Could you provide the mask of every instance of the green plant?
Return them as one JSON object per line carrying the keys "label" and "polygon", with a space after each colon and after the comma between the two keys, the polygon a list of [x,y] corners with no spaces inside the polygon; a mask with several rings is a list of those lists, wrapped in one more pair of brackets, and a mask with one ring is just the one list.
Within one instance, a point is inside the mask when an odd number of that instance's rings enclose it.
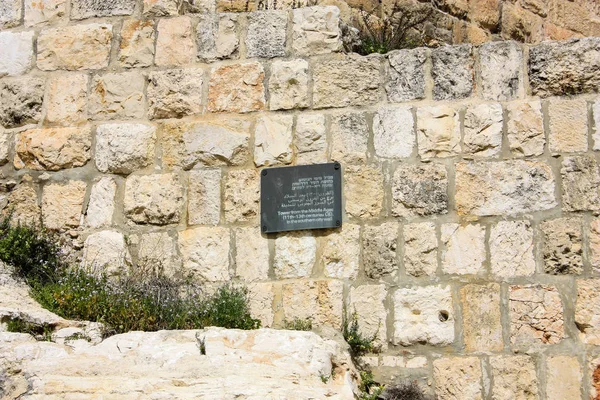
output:
{"label": "green plant", "polygon": [[361,334],[356,311],[349,317],[344,318],[343,327],[343,336],[347,343],[349,344],[351,353],[354,358],[370,352],[377,352],[380,350],[373,344],[377,336],[377,331],[372,337],[366,337]]}
{"label": "green plant", "polygon": [[305,331],[311,331],[312,329],[312,321],[310,318],[302,319],[298,318],[294,318],[292,321],[284,320],[284,329],[290,330]]}
{"label": "green plant", "polygon": [[64,342],[65,340],[65,343],[72,341],[81,340],[86,340],[87,342],[91,342],[91,340],[92,340],[90,336],[79,332],[77,332],[69,336],[65,337]]}
{"label": "green plant", "polygon": [[379,399],[384,390],[385,386],[381,385],[374,381],[373,374],[369,371],[361,371],[360,373],[361,381],[359,387],[361,393],[359,397],[360,400],[375,400]]}
{"label": "green plant", "polygon": [[47,324],[38,324],[26,321],[19,318],[13,318],[7,321],[7,331],[15,333],[24,333],[29,334],[33,336],[38,340],[43,341],[51,341],[52,337],[53,327]]}

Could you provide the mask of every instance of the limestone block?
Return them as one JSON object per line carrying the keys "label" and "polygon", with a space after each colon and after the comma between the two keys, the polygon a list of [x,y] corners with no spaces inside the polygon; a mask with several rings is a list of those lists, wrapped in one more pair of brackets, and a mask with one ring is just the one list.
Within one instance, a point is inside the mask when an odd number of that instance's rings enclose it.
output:
{"label": "limestone block", "polygon": [[436,275],[438,246],[434,222],[424,222],[405,225],[403,229],[404,245],[404,266],[407,274],[415,277],[432,276]]}
{"label": "limestone block", "polygon": [[559,292],[554,286],[527,285],[525,286],[509,286],[509,295],[510,340],[513,346],[524,347],[541,344],[558,344],[565,336],[564,329],[563,308]]}
{"label": "limestone block", "polygon": [[480,104],[468,108],[466,112],[464,123],[464,136],[463,140],[464,146],[464,152],[468,154],[468,157],[490,157],[499,156],[502,145],[503,116],[501,104]]}
{"label": "limestone block", "polygon": [[49,128],[28,130],[16,134],[15,141],[15,151],[14,164],[17,169],[49,170],[54,171],[67,168],[81,167],[91,159],[91,132],[89,126],[79,128]]}
{"label": "limestone block", "polygon": [[265,107],[264,69],[260,63],[256,62],[246,62],[244,63],[214,67],[211,71],[208,99],[208,110],[212,112],[221,112],[242,113],[261,110]]}
{"label": "limestone block", "polygon": [[143,0],[143,15],[148,18],[171,16],[175,16],[179,14],[179,10],[182,2],[181,0]]}
{"label": "limestone block", "polygon": [[539,44],[531,48],[529,54],[529,78],[532,94],[541,97],[570,95],[596,92],[600,81],[600,38],[585,38],[566,42],[547,42]]}
{"label": "limestone block", "polygon": [[344,183],[345,207],[347,213],[351,216],[355,218],[375,217],[380,215],[383,207],[384,187],[384,177],[381,169],[368,166],[347,166],[344,170]]}
{"label": "limestone block", "polygon": [[153,65],[155,51],[154,44],[156,36],[153,21],[148,21],[128,19],[123,22],[123,26],[121,30],[121,37],[118,60],[121,66],[130,68],[137,67],[148,67]]}
{"label": "limestone block", "polygon": [[174,276],[181,268],[181,259],[177,252],[177,241],[166,232],[152,232],[138,235],[137,240],[138,242],[137,265],[143,268],[153,268],[150,270],[157,270],[162,272],[168,276]]}
{"label": "limestone block", "polygon": [[308,77],[309,65],[306,60],[298,59],[287,61],[277,60],[272,63],[271,68],[271,74],[269,80],[269,92],[270,96],[269,109],[272,110],[304,108],[309,106],[309,100]]}
{"label": "limestone block", "polygon": [[155,64],[158,66],[184,66],[195,61],[196,48],[195,45],[190,17],[183,16],[178,18],[160,19],[157,26],[158,34],[156,44]]}
{"label": "limestone block", "polygon": [[578,400],[584,397],[581,395],[582,385],[582,370],[577,357],[562,355],[560,356],[551,356],[546,359],[546,398],[549,400]]}
{"label": "limestone block", "polygon": [[259,227],[243,227],[235,230],[236,256],[235,260],[236,264],[236,276],[246,282],[260,281],[269,279],[269,251],[268,240],[262,236]]}
{"label": "limestone block", "polygon": [[151,119],[178,118],[189,115],[198,114],[202,112],[202,101],[203,71],[200,69],[177,69],[173,70],[155,71],[150,73],[149,78],[149,83],[147,88],[148,108],[148,117]]}
{"label": "limestone block", "polygon": [[490,162],[460,162],[456,164],[456,208],[459,214],[483,216],[496,215],[514,215],[551,209],[557,206],[555,194],[555,181],[550,166],[542,162],[516,160],[514,161]]}
{"label": "limestone block", "polygon": [[366,161],[368,146],[369,127],[364,113],[346,113],[332,116],[331,125],[331,139],[332,143],[331,158],[346,165],[361,163]]}
{"label": "limestone block", "polygon": [[392,188],[392,215],[406,218],[420,216],[426,216],[438,214],[446,214],[448,211],[448,176],[445,167],[441,164],[435,164],[421,164],[413,165],[403,164],[399,165],[393,175]]}
{"label": "limestone block", "polygon": [[437,106],[418,107],[417,111],[417,134],[419,154],[422,160],[428,160],[437,157],[451,157],[460,153],[460,138],[461,140],[459,115],[458,111],[448,106],[443,105]]}
{"label": "limestone block", "polygon": [[305,164],[322,163],[327,162],[327,141],[325,119],[324,114],[299,114],[297,117],[295,131],[295,139],[294,143],[297,163],[301,165]]}
{"label": "limestone block", "polygon": [[591,221],[589,227],[589,250],[590,252],[589,257],[590,263],[592,267],[592,272],[597,275],[600,273],[600,219],[596,218]]}
{"label": "limestone block", "polygon": [[102,75],[97,75],[92,79],[90,98],[90,113],[92,118],[101,120],[112,119],[124,119],[141,118],[145,115],[144,100],[144,77],[140,74],[136,72],[126,72],[124,73],[110,73]]}
{"label": "limestone block", "polygon": [[254,170],[232,170],[227,173],[224,189],[224,206],[225,218],[227,222],[233,222],[256,221],[259,214],[259,206],[260,194],[259,190],[260,180],[258,173]]}
{"label": "limestone block", "polygon": [[324,272],[327,277],[341,279],[347,279],[354,280],[358,276],[360,257],[360,229],[359,225],[351,224],[344,224],[341,229],[329,230],[326,235],[322,240],[322,259],[324,266]]}
{"label": "limestone block", "polygon": [[40,120],[45,87],[45,80],[40,78],[27,77],[25,78],[17,78],[3,79],[0,83],[0,125],[7,128],[11,128],[23,125],[36,123]]}
{"label": "limestone block", "polygon": [[130,175],[125,182],[124,213],[128,219],[137,224],[141,224],[164,225],[176,223],[180,221],[184,199],[183,200],[184,189],[182,184],[178,175],[172,173],[143,175]]}
{"label": "limestone block", "polygon": [[284,57],[286,54],[286,37],[287,19],[288,15],[286,11],[261,11],[248,14],[248,25],[246,38],[245,42],[246,46],[246,57],[251,58],[265,58]]}
{"label": "limestone block", "polygon": [[587,344],[596,345],[600,345],[600,317],[597,311],[600,306],[600,294],[599,290],[600,284],[600,280],[595,279],[577,280],[577,295],[575,311],[575,323],[579,331],[579,336],[582,342]]}
{"label": "limestone block", "polygon": [[112,39],[112,25],[94,23],[69,26],[42,30],[37,41],[37,68],[46,71],[51,71],[59,69],[74,70],[101,69],[108,66]]}
{"label": "limestone block", "polygon": [[282,306],[285,320],[292,321],[295,319],[304,320],[311,320],[313,327],[329,326],[340,330],[342,326],[343,304],[343,290],[344,286],[341,281],[333,280],[303,280],[292,283],[282,284]]}
{"label": "limestone block", "polygon": [[259,118],[256,123],[255,135],[254,163],[257,167],[281,164],[291,164],[293,155],[293,146],[292,148],[293,136],[292,130],[293,124],[293,115],[266,115]]}
{"label": "limestone block", "polygon": [[539,399],[538,388],[538,380],[536,374],[535,364],[531,357],[522,355],[511,356],[499,355],[490,358],[490,363],[492,370],[492,375],[493,381],[491,390],[493,400],[511,400],[515,399],[524,400],[535,400]]}
{"label": "limestone block", "polygon": [[387,53],[389,65],[386,63],[386,77],[385,88],[389,102],[401,102],[425,98],[425,65],[427,58],[427,50],[423,48],[409,49],[397,50]]}
{"label": "limestone block", "polygon": [[540,224],[540,228],[543,238],[543,244],[542,251],[544,262],[544,272],[555,275],[572,274],[578,275],[583,273],[583,261],[582,257],[583,253],[582,236],[582,220],[578,217],[567,217],[544,221]]}
{"label": "limestone block", "polygon": [[228,281],[230,278],[229,266],[230,260],[230,233],[229,229],[221,227],[199,227],[179,232],[178,242],[180,252],[182,256],[183,268],[186,273],[192,273],[196,280],[200,282],[211,282]]}
{"label": "limestone block", "polygon": [[188,206],[188,225],[217,225],[220,219],[221,205],[221,171],[218,169],[207,169],[205,170],[194,170],[189,173]]}
{"label": "limestone block", "polygon": [[313,65],[313,104],[315,108],[343,107],[373,104],[380,100],[380,78],[379,74],[380,60],[377,56],[364,57],[356,55],[347,55],[341,58],[328,59],[317,62]]}
{"label": "limestone block", "polygon": [[46,122],[68,126],[75,125],[88,119],[88,88],[89,78],[87,74],[69,74],[67,75],[61,75],[51,78],[48,85],[48,92],[46,104]]}
{"label": "limestone block", "polygon": [[309,277],[312,273],[313,267],[316,260],[317,243],[315,238],[310,231],[296,231],[278,235],[275,241],[275,248],[274,269],[275,275],[278,279],[297,278]]}
{"label": "limestone block", "polygon": [[398,224],[394,222],[389,222],[379,225],[367,225],[363,227],[362,248],[363,265],[366,276],[372,279],[379,279],[391,276],[392,277],[397,276],[398,265],[396,252],[398,241]]}
{"label": "limestone block", "polygon": [[600,393],[600,358],[596,357],[597,358],[592,359],[589,363],[588,375],[591,386],[590,394],[591,398],[595,399]]}
{"label": "limestone block", "polygon": [[86,213],[85,214],[85,226],[93,228],[97,228],[111,225],[113,217],[115,205],[115,199],[117,187],[115,180],[109,177],[103,177],[93,184],[91,191]]}
{"label": "limestone block", "polygon": [[224,14],[210,14],[200,15],[199,23],[196,28],[196,39],[198,50],[198,57],[201,61],[210,62],[221,59],[236,58],[239,50],[239,42],[237,30],[238,24],[238,18],[236,14],[222,13]]}
{"label": "limestone block", "polygon": [[535,272],[535,258],[533,250],[533,230],[529,221],[499,221],[496,225],[492,226],[489,241],[491,272],[496,276],[502,278],[509,278],[519,276],[532,276]]}
{"label": "limestone block", "polygon": [[13,27],[17,26],[21,24],[22,4],[21,0],[4,0],[0,5],[0,29],[4,29]]}
{"label": "limestone block", "polygon": [[502,37],[506,39],[512,39],[519,42],[530,43],[538,43],[544,39],[543,19],[533,13],[522,8],[508,3],[502,3],[502,18],[501,25]]}
{"label": "limestone block", "polygon": [[53,24],[61,21],[66,14],[66,8],[67,0],[40,0],[38,1],[29,1],[25,2],[24,21],[26,26],[30,27],[36,25],[48,23]]}
{"label": "limestone block", "polygon": [[[224,11],[221,9],[217,10],[217,0],[185,0],[183,6],[184,4],[184,10],[189,13],[198,13],[207,14],[219,12]],[[233,2],[227,2],[231,4]]]}
{"label": "limestone block", "polygon": [[12,136],[0,128],[0,165],[3,165],[9,162],[9,152],[11,148],[12,142]]}
{"label": "limestone block", "polygon": [[474,60],[472,54],[473,49],[471,45],[460,45],[458,46],[444,46],[432,51],[432,75],[434,83],[433,90],[433,99],[438,100],[461,99],[471,96],[474,84]]}
{"label": "limestone block", "polygon": [[453,223],[447,223],[442,225],[441,230],[441,240],[444,245],[441,258],[443,272],[449,274],[478,274],[484,272],[484,263],[486,259],[485,240],[486,227],[478,224],[461,225]]}
{"label": "limestone block", "polygon": [[82,208],[87,186],[85,182],[72,180],[62,183],[51,183],[45,186],[42,193],[42,215],[44,226],[49,229],[54,230],[60,230],[70,228],[75,228],[79,226],[82,213]]}
{"label": "limestone block", "polygon": [[[0,59],[0,77],[7,75],[19,75],[24,74],[30,70],[34,61],[34,51],[33,47],[34,31],[15,32],[5,31],[0,33],[0,53],[3,55]],[[40,45],[38,43],[38,49],[41,49]]]}
{"label": "limestone block", "polygon": [[466,352],[499,352],[503,350],[502,328],[501,321],[500,285],[496,283],[491,283],[484,285],[470,284],[461,288],[460,295],[463,313],[463,332]]}
{"label": "limestone block", "polygon": [[261,320],[261,328],[268,328],[273,326],[274,314],[273,307],[274,297],[275,299],[273,284],[271,283],[253,283],[248,286],[248,299],[250,313],[252,317]]}
{"label": "limestone block", "polygon": [[292,46],[294,53],[298,56],[309,56],[334,52],[338,52],[342,50],[342,34],[339,26],[340,16],[339,8],[332,6],[317,6],[293,9]]}
{"label": "limestone block", "polygon": [[119,232],[110,230],[106,230],[89,235],[85,240],[82,260],[83,268],[88,268],[93,271],[101,271],[110,275],[114,274],[127,273],[127,266],[131,264],[131,258],[123,234]]}
{"label": "limestone block", "polygon": [[401,158],[407,158],[411,156],[413,152],[416,140],[414,125],[414,119],[410,107],[404,107],[398,108],[386,107],[378,110],[373,119],[373,129],[375,154],[379,157],[396,159]]}
{"label": "limestone block", "polygon": [[507,138],[512,156],[521,157],[535,156],[543,154],[546,141],[544,133],[543,120],[541,104],[539,101],[529,101],[527,102],[510,102],[506,106],[508,112],[507,133]]}
{"label": "limestone block", "polygon": [[150,125],[135,123],[111,123],[98,126],[96,131],[95,158],[97,168],[102,172],[106,172],[124,174],[129,174],[135,171],[145,168],[153,163],[156,137],[156,128]]}
{"label": "limestone block", "polygon": [[407,346],[415,344],[427,344],[435,346],[442,346],[451,345],[454,340],[454,313],[451,290],[449,286],[432,286],[400,288],[396,290],[393,296],[394,308],[394,335],[392,340],[393,344]]}
{"label": "limestone block", "polygon": [[104,17],[130,15],[133,13],[135,7],[136,1],[134,0],[71,0],[71,19],[78,20],[95,17]]}
{"label": "limestone block", "polygon": [[600,209],[600,171],[597,163],[593,157],[589,156],[579,156],[575,157],[564,157],[561,170],[563,192],[562,199],[563,209],[567,211],[594,211]]}
{"label": "limestone block", "polygon": [[550,101],[548,109],[550,122],[549,127],[549,148],[553,155],[566,152],[583,152],[587,151],[588,145],[588,140],[587,136],[588,130],[587,124],[588,120],[587,113],[587,104],[585,100],[574,100],[554,99]]}
{"label": "limestone block", "polygon": [[351,288],[350,293],[348,314],[347,318],[355,316],[358,323],[360,334],[366,338],[373,338],[373,345],[380,348],[387,345],[386,323],[387,313],[384,305],[387,295],[387,290],[386,285],[363,285]]}
{"label": "limestone block", "polygon": [[35,188],[31,185],[26,183],[22,183],[12,190],[7,196],[8,202],[7,206],[3,209],[3,215],[6,215],[6,210],[12,210],[12,222],[17,224],[30,225],[39,224],[41,221],[41,209],[38,203],[38,196]]}
{"label": "limestone block", "polygon": [[481,385],[482,371],[480,360],[475,357],[448,357],[433,360],[433,375],[435,383],[435,388],[436,398],[440,400],[468,399],[473,400],[480,400],[484,398]]}
{"label": "limestone block", "polygon": [[482,97],[487,100],[498,101],[506,101],[521,97],[524,94],[522,78],[523,51],[518,43],[510,41],[503,42],[492,42],[484,44],[479,48],[482,84]]}

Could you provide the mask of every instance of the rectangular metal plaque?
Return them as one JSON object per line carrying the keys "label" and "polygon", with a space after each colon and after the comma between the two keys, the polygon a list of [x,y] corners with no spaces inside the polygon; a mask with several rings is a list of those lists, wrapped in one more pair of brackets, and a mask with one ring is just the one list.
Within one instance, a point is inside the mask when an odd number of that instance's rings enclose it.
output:
{"label": "rectangular metal plaque", "polygon": [[264,169],[261,174],[261,221],[262,231],[266,233],[298,230],[331,228],[340,227],[342,220],[342,195],[341,166],[338,162],[334,163]]}

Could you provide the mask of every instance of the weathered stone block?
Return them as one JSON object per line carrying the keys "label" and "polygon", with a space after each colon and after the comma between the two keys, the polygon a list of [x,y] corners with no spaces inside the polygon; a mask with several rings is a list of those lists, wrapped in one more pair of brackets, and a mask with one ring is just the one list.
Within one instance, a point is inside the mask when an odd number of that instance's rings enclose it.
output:
{"label": "weathered stone block", "polygon": [[448,106],[429,106],[417,108],[417,134],[419,154],[422,160],[428,160],[437,157],[451,157],[459,154],[461,150],[460,145],[461,136],[459,114],[457,110]]}
{"label": "weathered stone block", "polygon": [[432,51],[432,75],[434,83],[433,92],[433,96],[435,100],[461,99],[471,96],[474,84],[474,62],[471,45],[461,45],[459,46],[444,46]]}
{"label": "weathered stone block", "polygon": [[483,399],[483,393],[481,385],[482,371],[480,360],[475,357],[448,357],[433,360],[433,375],[435,383],[435,388],[436,398],[440,400],[466,399],[475,400],[479,400]]}
{"label": "weathered stone block", "polygon": [[469,163],[461,162],[456,164],[456,193],[455,198],[457,211],[462,215],[475,215],[479,216],[500,215],[511,215],[546,210],[556,207],[557,203],[555,196],[555,182],[550,166],[542,162],[517,160],[515,161],[491,162],[473,162]]}
{"label": "weathered stone block", "polygon": [[480,104],[468,108],[465,116],[464,125],[464,136],[463,140],[464,146],[464,151],[470,157],[494,157],[500,154],[502,143],[503,117],[502,108],[500,104]]}
{"label": "weathered stone block", "polygon": [[396,277],[398,270],[397,254],[396,253],[398,241],[398,224],[394,222],[389,222],[379,225],[366,225],[363,229],[362,247],[363,265],[366,276],[372,279],[379,279],[387,277]]}
{"label": "weathered stone block", "polygon": [[339,8],[332,6],[326,6],[324,7],[306,7],[293,10],[293,22],[292,45],[294,53],[298,56],[309,56],[341,51],[342,49],[342,34],[339,26],[340,16]]}
{"label": "weathered stone block", "polygon": [[238,54],[239,46],[239,41],[237,32],[238,18],[236,14],[223,13],[225,14],[209,14],[201,15],[199,22],[196,28],[196,39],[198,50],[198,57],[201,61],[210,62],[221,59],[236,58]]}
{"label": "weathered stone block", "polygon": [[269,277],[269,251],[268,240],[262,237],[260,231],[260,227],[243,227],[235,230],[236,253],[235,263],[236,261],[236,276],[244,281],[249,282],[267,280]]}
{"label": "weathered stone block", "polygon": [[563,308],[559,292],[554,286],[530,286],[509,286],[509,295],[510,338],[512,346],[525,347],[541,344],[558,344],[565,336],[564,329]]}
{"label": "weathered stone block", "polygon": [[411,156],[413,152],[416,140],[413,115],[410,107],[395,108],[387,107],[378,110],[374,117],[373,122],[374,145],[376,156],[384,158],[407,158]]}
{"label": "weathered stone block", "polygon": [[298,231],[281,234],[275,239],[275,250],[274,269],[275,275],[278,279],[297,278],[302,278],[309,277],[312,273],[313,267],[316,260],[317,243],[315,238],[310,231]]}
{"label": "weathered stone block", "polygon": [[221,171],[218,169],[209,169],[207,170],[194,170],[189,173],[188,208],[188,225],[218,225],[220,219],[221,205]]}
{"label": "weathered stone block", "polygon": [[394,173],[392,184],[392,215],[406,218],[418,216],[425,216],[439,214],[446,214],[448,206],[448,178],[446,168],[441,164],[430,164],[406,165],[405,164],[399,165]]}
{"label": "weathered stone block", "polygon": [[81,167],[91,159],[91,132],[89,126],[80,128],[55,128],[35,129],[17,133],[15,139],[15,151],[14,164],[17,169],[49,170],[54,171],[67,168]]}
{"label": "weathered stone block", "polygon": [[9,153],[12,143],[12,136],[0,128],[0,165],[3,165],[9,162]]}
{"label": "weathered stone block", "polygon": [[529,101],[527,102],[510,102],[506,106],[508,112],[507,131],[507,138],[512,156],[521,157],[535,156],[543,154],[546,141],[544,133],[543,120],[541,104],[539,101]]}
{"label": "weathered stone block", "polygon": [[91,84],[90,107],[90,114],[93,119],[107,120],[110,119],[124,119],[141,118],[145,115],[144,96],[144,77],[140,74],[136,72],[127,72],[123,73],[111,73],[94,76]]}
{"label": "weathered stone block", "polygon": [[156,137],[156,127],[148,125],[133,123],[112,123],[98,126],[96,131],[95,158],[97,168],[102,172],[106,172],[122,174],[129,174],[137,170],[143,169],[153,163]]}
{"label": "weathered stone block", "polygon": [[[34,61],[34,52],[33,45],[34,31],[14,32],[6,31],[0,33],[0,52],[3,56],[0,59],[0,77],[7,75],[19,75],[24,74],[30,70]],[[39,44],[38,38],[38,52],[42,49]]]}
{"label": "weathered stone block", "polygon": [[175,16],[179,14],[179,12],[182,2],[181,0],[143,0],[143,15],[148,18],[171,16]]}
{"label": "weathered stone block", "polygon": [[492,226],[489,240],[491,272],[496,276],[502,278],[509,278],[519,276],[532,276],[535,272],[535,258],[533,250],[533,230],[529,221],[499,221],[496,225]]}
{"label": "weathered stone block", "polygon": [[511,100],[522,96],[524,92],[522,80],[522,75],[523,51],[518,43],[510,41],[503,42],[491,42],[480,46],[479,50],[481,70],[482,86],[482,97],[487,100],[498,101],[502,101]]}
{"label": "weathered stone block", "polygon": [[421,99],[425,98],[425,65],[427,58],[427,50],[423,48],[412,49],[396,50],[388,53],[388,59],[389,65],[386,64],[386,77],[385,88],[389,102],[400,102]]}
{"label": "weathered stone block", "polygon": [[248,286],[249,308],[252,317],[261,320],[261,328],[268,328],[273,326],[274,318],[274,314],[273,305],[275,296],[274,295],[274,287],[273,283],[254,283]]}
{"label": "weathered stone block", "polygon": [[90,235],[85,239],[82,263],[84,268],[88,268],[93,271],[101,271],[110,275],[112,274],[127,273],[127,266],[131,264],[131,257],[126,244],[123,234],[119,232],[110,230],[105,230]]}
{"label": "weathered stone block", "polygon": [[208,110],[212,112],[224,112],[241,113],[262,110],[265,106],[264,70],[261,64],[257,62],[247,62],[239,64],[228,65],[212,68],[211,73],[208,98]]}
{"label": "weathered stone block", "polygon": [[324,114],[299,114],[296,121],[294,145],[298,164],[305,164],[322,163],[327,162],[327,141],[325,119]]}
{"label": "weathered stone block", "polygon": [[568,95],[597,92],[600,84],[600,38],[573,39],[567,42],[548,42],[540,44],[531,48],[529,54],[529,78],[532,94],[543,97]]}
{"label": "weathered stone block", "polygon": [[451,287],[433,286],[423,286],[425,287],[403,288],[397,289],[393,296],[394,308],[394,330],[393,343],[405,346],[416,344],[427,344],[437,346],[451,345],[454,340],[454,311],[452,303]]}
{"label": "weathered stone block", "polygon": [[48,85],[48,92],[46,104],[46,122],[60,124],[66,126],[74,125],[80,123],[88,119],[88,114],[87,110],[88,106],[88,89],[89,77],[85,74],[71,74],[57,76],[51,79]]}
{"label": "weathered stone block", "polygon": [[278,60],[273,62],[271,66],[271,75],[269,79],[269,92],[270,96],[269,105],[270,110],[301,108],[309,107],[308,73],[309,67],[307,60],[297,59],[288,61]]}
{"label": "weathered stone block", "polygon": [[193,274],[194,278],[200,282],[217,282],[228,281],[230,278],[229,266],[230,258],[230,233],[229,229],[221,227],[199,227],[179,232],[178,244],[180,252],[182,256],[183,270],[187,273]]}
{"label": "weathered stone block", "polygon": [[157,26],[158,34],[156,45],[155,65],[159,66],[183,66],[191,63],[195,61],[196,48],[192,31],[191,19],[184,16],[182,17],[164,19],[160,19]]}
{"label": "weathered stone block", "polygon": [[265,58],[284,57],[286,54],[286,39],[287,15],[287,11],[260,11],[248,14],[248,24],[246,40],[246,56],[249,58]]}
{"label": "weathered stone block", "polygon": [[257,120],[255,131],[254,163],[257,167],[281,164],[291,164],[293,155],[293,146],[292,148],[293,136],[292,130],[293,124],[293,115],[265,115]]}
{"label": "weathered stone block", "polygon": [[155,51],[154,44],[156,36],[153,21],[146,21],[131,19],[123,21],[123,26],[121,32],[121,38],[118,59],[119,63],[125,67],[147,67],[153,65]]}
{"label": "weathered stone block", "polygon": [[582,222],[581,218],[575,217],[567,217],[544,221],[540,225],[543,237],[543,244],[542,251],[544,262],[544,269],[546,273],[557,275],[568,274],[574,274],[578,275],[583,273],[583,267]]}
{"label": "weathered stone block", "polygon": [[347,318],[355,316],[358,323],[360,333],[363,337],[374,338],[373,345],[380,348],[387,345],[387,332],[386,325],[387,313],[384,303],[387,296],[387,290],[386,285],[362,285],[350,288],[350,293],[348,314]]}
{"label": "weathered stone block", "polygon": [[332,116],[330,131],[332,144],[331,156],[332,160],[343,162],[345,164],[350,164],[365,163],[367,154],[369,130],[365,114],[361,113],[347,113]]}
{"label": "weathered stone block", "polygon": [[43,30],[40,34],[37,41],[37,67],[42,70],[49,71],[60,69],[73,70],[100,69],[108,66],[110,54],[112,37],[112,24],[83,24]]}
{"label": "weathered stone block", "polygon": [[112,223],[115,205],[115,199],[117,187],[116,182],[111,177],[103,177],[93,184],[85,216],[85,226],[93,228],[97,228],[105,226],[110,226]]}
{"label": "weathered stone block", "polygon": [[327,231],[326,236],[322,239],[322,259],[324,266],[324,272],[327,277],[334,278],[355,280],[358,274],[360,258],[360,226],[352,224],[344,224],[341,229]]}
{"label": "weathered stone block", "polygon": [[4,79],[0,82],[0,124],[6,128],[11,128],[23,125],[36,123],[40,120],[45,87],[45,80],[40,78],[26,77],[27,78]]}
{"label": "weathered stone block", "polygon": [[600,345],[600,316],[597,311],[600,306],[600,280],[596,279],[577,280],[577,295],[575,313],[575,323],[580,333],[579,335],[582,342],[593,345]]}
{"label": "weathered stone block", "polygon": [[168,232],[152,232],[138,235],[136,239],[137,241],[137,265],[154,270],[162,271],[166,276],[173,276],[181,270],[181,259],[177,252],[177,243],[176,239],[170,236]]}
{"label": "weathered stone block", "polygon": [[24,21],[26,26],[31,26],[48,23],[54,24],[62,20],[66,13],[66,8],[67,0],[40,0],[38,1],[29,1],[25,2]]}
{"label": "weathered stone block", "polygon": [[362,57],[355,55],[348,55],[341,58],[337,58],[325,60],[315,63],[313,67],[313,103],[315,108],[343,107],[373,104],[380,100],[380,78],[379,74],[380,60],[379,56]]}
{"label": "weathered stone block", "polygon": [[52,230],[61,230],[71,228],[75,228],[79,226],[82,212],[82,208],[87,186],[85,182],[81,181],[70,181],[63,183],[52,183],[45,186],[42,193],[42,218],[45,227]]}
{"label": "weathered stone block", "polygon": [[563,209],[567,211],[592,211],[600,209],[600,171],[598,165],[593,157],[587,156],[579,156],[577,157],[566,157],[563,159],[561,171],[563,191],[562,202],[563,200]]}
{"label": "weathered stone block", "polygon": [[501,29],[503,38],[515,40],[519,42],[530,43],[538,43],[544,39],[543,19],[531,12],[507,2],[502,4],[502,14]]}
{"label": "weathered stone block", "polygon": [[498,400],[511,400],[515,399],[526,400],[536,400],[539,398],[538,383],[535,364],[531,357],[522,355],[510,356],[499,355],[490,358],[490,363],[492,370],[493,383],[491,388],[493,399]]}
{"label": "weathered stone block", "polygon": [[557,154],[567,152],[586,152],[588,147],[587,106],[586,100],[576,100],[554,99],[550,101],[548,109],[550,122],[549,127],[549,149],[553,154]]}
{"label": "weathered stone block", "polygon": [[582,387],[582,370],[577,357],[561,355],[559,356],[551,356],[546,359],[546,398],[549,400],[577,400],[583,398],[581,393]]}
{"label": "weathered stone block", "polygon": [[38,196],[35,188],[30,184],[26,183],[22,183],[12,190],[7,197],[8,203],[3,211],[3,215],[6,215],[7,210],[12,210],[12,222],[17,224],[28,225],[32,225],[39,224],[42,220],[41,218],[42,214],[40,206],[38,204]]}
{"label": "weathered stone block", "polygon": [[256,170],[233,170],[228,172],[224,188],[224,206],[225,218],[227,222],[232,222],[255,221],[259,214],[259,206],[260,194],[259,189],[260,179]]}
{"label": "weathered stone block", "polygon": [[600,272],[600,219],[596,218],[590,222],[589,229],[589,260],[592,267],[592,272],[597,276]]}
{"label": "weathered stone block", "polygon": [[381,214],[384,194],[384,177],[381,169],[368,166],[347,166],[344,171],[344,191],[346,203],[345,204],[346,212],[354,218],[375,217]]}
{"label": "weathered stone block", "polygon": [[71,0],[71,19],[76,20],[95,17],[105,17],[114,16],[131,15],[135,8],[136,0]]}
{"label": "weathered stone block", "polygon": [[21,0],[3,0],[0,4],[0,29],[12,28],[21,24],[22,4]]}
{"label": "weathered stone block", "polygon": [[418,223],[405,225],[403,233],[404,241],[404,266],[407,274],[415,277],[432,276],[436,275],[438,246],[435,225],[433,222]]}
{"label": "weathered stone block", "polygon": [[135,223],[140,224],[165,225],[179,222],[182,213],[184,188],[178,175],[171,173],[165,174],[141,175],[133,175],[128,177],[125,183],[124,213],[127,218]]}
{"label": "weathered stone block", "polygon": [[466,352],[499,352],[503,350],[502,328],[501,321],[500,285],[496,283],[491,283],[484,285],[469,284],[460,289],[460,295],[463,312],[463,332]]}
{"label": "weathered stone block", "polygon": [[149,83],[147,88],[148,106],[148,117],[151,119],[174,118],[179,118],[188,115],[198,114],[202,112],[202,101],[203,71],[200,69],[174,69],[176,70],[155,71],[149,74]]}
{"label": "weathered stone block", "polygon": [[343,282],[335,280],[303,280],[296,282],[282,285],[282,305],[285,321],[293,321],[294,319],[305,320],[311,320],[313,327],[328,326],[333,327],[340,330],[342,326],[343,304]]}
{"label": "weathered stone block", "polygon": [[442,250],[442,272],[449,274],[476,274],[484,272],[484,263],[486,259],[485,240],[485,227],[477,224],[461,225],[453,223],[442,224],[441,231],[441,240],[445,247]]}

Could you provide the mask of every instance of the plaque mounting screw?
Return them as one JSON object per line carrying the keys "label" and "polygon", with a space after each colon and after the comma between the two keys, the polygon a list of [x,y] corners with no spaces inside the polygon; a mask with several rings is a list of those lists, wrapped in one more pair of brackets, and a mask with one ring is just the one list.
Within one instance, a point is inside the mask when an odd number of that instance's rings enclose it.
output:
{"label": "plaque mounting screw", "polygon": [[334,164],[334,168],[335,170],[339,170],[341,166],[340,163],[336,162]]}
{"label": "plaque mounting screw", "polygon": [[262,173],[263,176],[266,176],[268,172],[266,171],[268,170],[263,170]]}
{"label": "plaque mounting screw", "polygon": [[336,220],[336,225],[337,227],[341,226],[341,222],[338,220]]}

